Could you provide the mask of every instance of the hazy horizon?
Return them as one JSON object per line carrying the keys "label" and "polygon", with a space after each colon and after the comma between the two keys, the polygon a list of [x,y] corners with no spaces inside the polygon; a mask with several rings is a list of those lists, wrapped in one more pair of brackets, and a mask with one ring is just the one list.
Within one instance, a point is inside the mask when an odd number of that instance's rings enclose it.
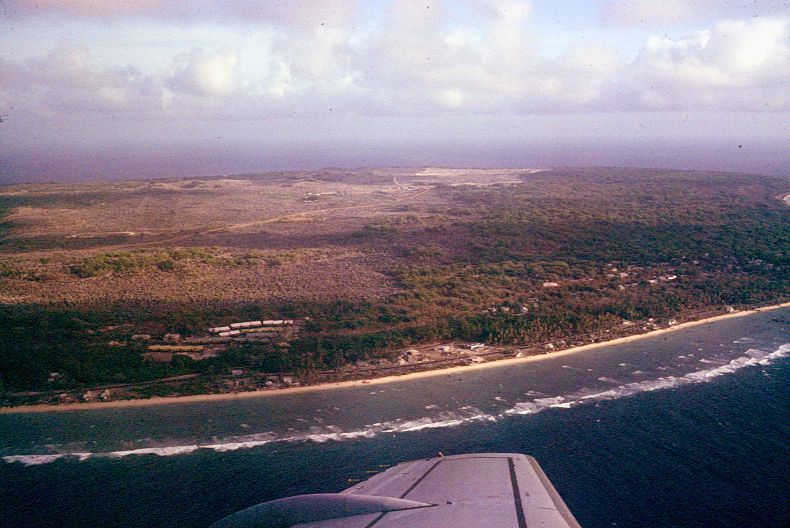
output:
{"label": "hazy horizon", "polygon": [[362,168],[439,166],[465,168],[529,168],[602,166],[747,173],[781,176],[788,176],[785,147],[781,144],[739,144],[735,142],[687,145],[677,142],[644,142],[535,145],[507,145],[489,146],[469,143],[438,146],[403,145],[395,150],[385,144],[351,145],[341,150],[325,144],[290,145],[286,148],[261,145],[240,145],[204,147],[119,147],[97,151],[72,149],[67,152],[18,152],[4,156],[0,163],[0,184],[43,183],[215,176],[278,171],[318,170],[329,167],[352,169]]}

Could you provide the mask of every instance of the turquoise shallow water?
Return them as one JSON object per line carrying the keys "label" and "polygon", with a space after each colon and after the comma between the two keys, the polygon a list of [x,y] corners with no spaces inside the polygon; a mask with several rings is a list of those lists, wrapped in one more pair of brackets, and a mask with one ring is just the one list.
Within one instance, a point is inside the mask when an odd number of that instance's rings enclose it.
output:
{"label": "turquoise shallow water", "polygon": [[651,339],[543,362],[381,386],[252,400],[71,413],[0,416],[0,501],[2,526],[206,526],[231,511],[284,495],[344,489],[349,478],[364,478],[381,466],[415,458],[472,451],[517,451],[536,456],[583,526],[783,526],[790,518],[790,441],[788,309],[693,328]]}

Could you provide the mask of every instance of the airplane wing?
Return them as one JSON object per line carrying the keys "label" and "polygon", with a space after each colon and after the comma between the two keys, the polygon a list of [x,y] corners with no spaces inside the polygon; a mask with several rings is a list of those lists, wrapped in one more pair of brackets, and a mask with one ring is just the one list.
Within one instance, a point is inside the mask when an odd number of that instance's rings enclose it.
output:
{"label": "airplane wing", "polygon": [[436,527],[469,528],[581,528],[534,458],[522,454],[482,453],[442,457],[402,463],[338,494],[321,494],[287,498],[262,504],[234,514],[216,523],[212,528],[423,528]]}

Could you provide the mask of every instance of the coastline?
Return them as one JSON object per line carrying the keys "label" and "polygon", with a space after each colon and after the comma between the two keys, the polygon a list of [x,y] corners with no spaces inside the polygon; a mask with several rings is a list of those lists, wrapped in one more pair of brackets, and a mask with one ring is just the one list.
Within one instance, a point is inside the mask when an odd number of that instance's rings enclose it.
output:
{"label": "coastline", "polygon": [[728,319],[748,316],[757,313],[790,307],[790,302],[778,304],[713,316],[643,333],[569,348],[552,352],[516,358],[507,358],[476,364],[455,366],[402,374],[390,375],[373,378],[324,383],[304,386],[233,393],[210,394],[160,397],[145,399],[59,404],[45,404],[5,407],[0,408],[0,414],[20,414],[145,407],[159,405],[241,400],[253,398],[270,397],[366,386],[379,385],[462,373],[539,361],[577,354],[594,349],[642,340],[681,330]]}

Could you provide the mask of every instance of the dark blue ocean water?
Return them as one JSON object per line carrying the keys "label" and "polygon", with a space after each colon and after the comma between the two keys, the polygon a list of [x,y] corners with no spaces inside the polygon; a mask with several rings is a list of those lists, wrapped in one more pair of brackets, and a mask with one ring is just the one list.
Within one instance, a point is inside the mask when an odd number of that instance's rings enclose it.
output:
{"label": "dark blue ocean water", "polygon": [[262,501],[293,494],[338,491],[350,486],[349,479],[365,478],[391,464],[417,458],[466,452],[524,452],[536,457],[584,528],[672,526],[785,527],[790,519],[790,385],[789,310],[785,309],[689,329],[652,339],[542,362],[395,384],[255,400],[80,412],[0,416],[0,456],[0,525],[5,526],[205,526],[231,512]]}

